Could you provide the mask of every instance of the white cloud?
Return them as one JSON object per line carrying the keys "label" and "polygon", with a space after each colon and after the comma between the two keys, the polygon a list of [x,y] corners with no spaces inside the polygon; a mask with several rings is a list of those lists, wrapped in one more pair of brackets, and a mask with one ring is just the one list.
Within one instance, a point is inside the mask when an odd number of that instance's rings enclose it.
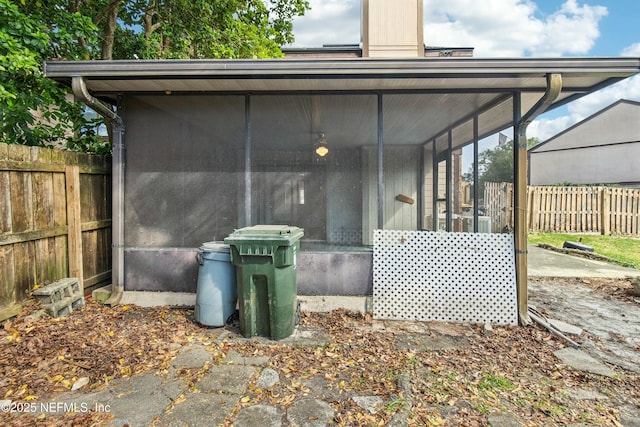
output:
{"label": "white cloud", "polygon": [[535,120],[528,126],[526,134],[527,134],[527,138],[538,138],[539,141],[542,142],[559,133],[567,128],[572,124],[573,119],[569,116],[563,116],[555,118],[547,119],[543,118]]}
{"label": "white cloud", "polygon": [[[605,7],[582,4],[575,0],[566,0],[557,11],[548,15],[542,14],[535,2],[528,0],[426,0],[424,7],[425,24],[424,39],[428,46],[450,46],[475,47],[475,57],[559,56],[569,54],[586,54],[599,36],[598,23],[608,13]],[[310,0],[311,8],[307,15],[293,21],[296,40],[293,45],[299,47],[318,47],[324,44],[357,44],[360,40],[361,1],[357,0]]]}
{"label": "white cloud", "polygon": [[424,8],[425,20],[424,38],[427,45],[449,47],[458,46],[471,47],[475,48],[474,56],[495,56],[499,57],[522,56],[526,47],[531,41],[531,35],[542,33],[543,23],[533,17],[536,8],[533,3],[516,0],[492,0],[479,2],[475,0],[430,0]]}
{"label": "white cloud", "polygon": [[361,5],[359,0],[310,0],[311,9],[305,16],[295,19],[293,23],[294,27],[295,41],[292,46],[299,47],[320,47],[326,44],[358,44],[360,40],[360,29]]}
{"label": "white cloud", "polygon": [[621,53],[622,56],[636,57],[640,57],[640,43],[635,43],[625,48]]}
{"label": "white cloud", "polygon": [[565,54],[585,54],[592,48],[600,33],[598,27],[599,20],[607,15],[607,8],[600,6],[578,5],[576,0],[567,0],[559,11],[549,16],[545,21],[544,31],[537,45],[531,47],[530,52],[535,56],[555,56]]}
{"label": "white cloud", "polygon": [[546,16],[542,15],[535,2],[524,0],[429,0],[425,7],[425,44],[433,46],[458,46],[475,47],[475,57],[559,56],[567,54],[586,54],[593,46],[599,35],[598,24],[601,18],[607,15],[607,9],[601,6],[579,5],[576,0],[568,0],[555,12]]}

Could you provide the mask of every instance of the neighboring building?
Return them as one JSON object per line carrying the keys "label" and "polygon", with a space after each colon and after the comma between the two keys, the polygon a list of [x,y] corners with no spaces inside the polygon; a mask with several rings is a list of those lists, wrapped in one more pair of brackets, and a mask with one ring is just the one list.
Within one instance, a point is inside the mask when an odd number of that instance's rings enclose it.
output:
{"label": "neighboring building", "polygon": [[612,184],[630,187],[640,187],[640,103],[622,99],[612,104],[535,147],[529,150],[530,185],[552,185],[565,183],[579,185]]}

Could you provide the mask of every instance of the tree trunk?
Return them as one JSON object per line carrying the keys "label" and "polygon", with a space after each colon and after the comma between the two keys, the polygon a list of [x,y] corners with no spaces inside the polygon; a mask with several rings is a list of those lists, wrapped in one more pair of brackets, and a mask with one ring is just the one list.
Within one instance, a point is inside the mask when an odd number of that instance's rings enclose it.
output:
{"label": "tree trunk", "polygon": [[107,7],[105,16],[106,20],[103,29],[103,36],[101,50],[101,60],[111,60],[114,46],[115,31],[117,27],[117,20],[120,4],[120,0],[111,0]]}

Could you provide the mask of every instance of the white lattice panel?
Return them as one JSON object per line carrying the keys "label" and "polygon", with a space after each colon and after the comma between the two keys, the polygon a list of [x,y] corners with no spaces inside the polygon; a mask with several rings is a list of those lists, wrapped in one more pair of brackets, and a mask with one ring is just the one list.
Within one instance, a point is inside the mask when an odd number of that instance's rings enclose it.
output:
{"label": "white lattice panel", "polygon": [[517,320],[516,284],[513,235],[507,234],[465,233],[417,231],[374,230],[373,292],[374,316],[381,319],[406,319],[426,321],[434,320],[441,321],[506,324],[516,325]]}

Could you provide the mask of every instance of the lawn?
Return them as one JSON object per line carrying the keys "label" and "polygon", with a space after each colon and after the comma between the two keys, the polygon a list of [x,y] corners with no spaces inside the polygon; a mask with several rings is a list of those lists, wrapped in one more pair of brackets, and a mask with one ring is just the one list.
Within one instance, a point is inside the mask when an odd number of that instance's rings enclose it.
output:
{"label": "lawn", "polygon": [[552,233],[530,233],[528,237],[529,243],[536,244],[547,244],[561,248],[565,241],[572,241],[577,242],[581,240],[582,243],[593,247],[596,254],[610,258],[623,265],[635,268],[640,268],[640,239],[635,238],[611,236],[605,236],[597,234],[574,234]]}

